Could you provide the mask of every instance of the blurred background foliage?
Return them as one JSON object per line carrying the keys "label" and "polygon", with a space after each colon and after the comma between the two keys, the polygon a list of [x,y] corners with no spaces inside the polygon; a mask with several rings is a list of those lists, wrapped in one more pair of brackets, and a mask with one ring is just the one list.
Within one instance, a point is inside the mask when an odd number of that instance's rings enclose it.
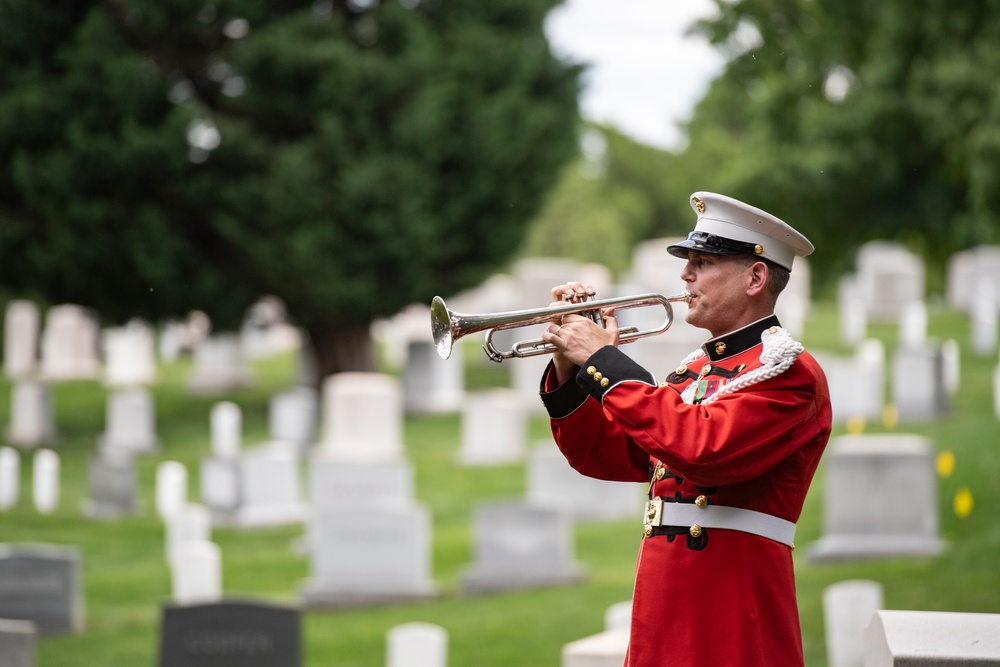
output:
{"label": "blurred background foliage", "polygon": [[367,325],[406,306],[466,289],[523,256],[565,256],[606,264],[620,277],[638,240],[686,234],[694,220],[686,201],[693,190],[722,191],[773,212],[802,230],[820,250],[810,259],[816,295],[831,296],[839,274],[852,270],[856,247],[875,238],[900,240],[927,260],[931,292],[941,292],[944,262],[957,250],[1000,240],[1000,95],[990,75],[1000,66],[1000,2],[813,0],[717,0],[718,15],[691,28],[724,52],[729,62],[692,113],[685,147],[670,152],[639,144],[613,129],[580,122],[576,103],[584,64],[559,61],[549,50],[542,23],[557,0],[419,0],[219,1],[81,0],[55,3],[6,0],[0,6],[0,178],[0,287],[7,296],[86,305],[109,324],[137,316],[155,320],[201,308],[222,328],[233,328],[259,294],[280,296],[293,319],[308,331],[323,373],[374,367]]}
{"label": "blurred background foliage", "polygon": [[[726,53],[728,64],[696,108],[687,127],[688,145],[678,152],[649,157],[650,150],[609,134],[607,173],[591,185],[590,196],[607,201],[631,192],[628,206],[619,207],[621,233],[634,235],[624,246],[652,236],[686,234],[692,221],[685,202],[693,190],[724,192],[773,212],[806,233],[819,250],[810,260],[817,293],[831,295],[839,275],[852,270],[856,247],[872,239],[900,240],[927,261],[931,292],[942,292],[943,266],[953,252],[1000,239],[1000,94],[991,74],[1000,66],[1000,2],[958,2],[890,0],[873,4],[857,0],[717,0],[718,18],[701,22],[693,29]],[[543,247],[561,253],[593,227],[603,242],[608,223],[606,210],[565,199],[571,184],[563,182],[551,199],[527,248],[534,253],[544,249],[536,237],[551,239]],[[615,248],[599,242],[573,253],[593,261],[596,249]]]}

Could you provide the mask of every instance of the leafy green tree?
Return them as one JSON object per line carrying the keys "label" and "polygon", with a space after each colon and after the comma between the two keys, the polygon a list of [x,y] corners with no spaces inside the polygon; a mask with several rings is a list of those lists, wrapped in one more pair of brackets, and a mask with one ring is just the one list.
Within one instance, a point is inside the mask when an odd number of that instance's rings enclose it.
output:
{"label": "leafy green tree", "polygon": [[0,284],[11,294],[93,307],[107,323],[139,316],[155,321],[201,308],[219,329],[234,329],[253,300],[266,293],[283,299],[293,320],[307,331],[322,373],[373,368],[369,324],[412,303],[471,287],[490,274],[517,250],[529,220],[575,148],[579,69],[551,55],[541,24],[556,0],[335,0],[266,2],[261,0],[5,0],[0,3],[0,162]]}
{"label": "leafy green tree", "polygon": [[934,0],[915,3],[898,0],[870,3],[858,0],[719,0],[719,16],[698,27],[713,43],[730,50],[731,61],[697,109],[690,131],[689,171],[717,164],[720,187],[785,215],[821,248],[812,265],[828,278],[852,266],[854,248],[873,238],[900,238],[938,268],[955,250],[1000,240],[1000,95],[989,74],[1000,65],[1000,3],[982,0],[958,4]]}

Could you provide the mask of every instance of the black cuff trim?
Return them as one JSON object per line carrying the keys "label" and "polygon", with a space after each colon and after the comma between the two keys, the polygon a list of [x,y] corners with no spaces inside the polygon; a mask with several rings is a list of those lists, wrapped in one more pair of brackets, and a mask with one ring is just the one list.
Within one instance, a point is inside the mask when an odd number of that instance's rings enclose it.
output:
{"label": "black cuff trim", "polygon": [[550,375],[554,375],[555,371],[551,360],[542,375],[539,392],[542,402],[551,418],[556,419],[566,417],[580,407],[587,400],[588,394],[580,389],[574,381],[568,381],[550,392],[545,391]]}
{"label": "black cuff trim", "polygon": [[602,401],[605,394],[621,382],[636,381],[653,386],[657,386],[651,373],[638,364],[614,346],[605,346],[592,355],[577,374],[576,383],[579,387],[597,400]]}

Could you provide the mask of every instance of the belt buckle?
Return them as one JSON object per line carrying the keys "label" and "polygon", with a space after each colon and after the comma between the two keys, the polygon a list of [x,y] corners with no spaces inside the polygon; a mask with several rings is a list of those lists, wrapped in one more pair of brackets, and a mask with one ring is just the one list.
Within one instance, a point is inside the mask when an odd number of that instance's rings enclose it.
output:
{"label": "belt buckle", "polygon": [[649,527],[657,527],[661,525],[663,504],[663,500],[658,498],[647,501],[645,506],[644,521],[644,526]]}

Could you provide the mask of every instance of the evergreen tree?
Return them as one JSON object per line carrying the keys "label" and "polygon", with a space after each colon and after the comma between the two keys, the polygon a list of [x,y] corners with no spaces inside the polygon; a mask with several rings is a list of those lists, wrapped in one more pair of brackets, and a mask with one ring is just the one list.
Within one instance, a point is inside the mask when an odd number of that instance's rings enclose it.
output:
{"label": "evergreen tree", "polygon": [[529,220],[575,148],[579,69],[551,55],[541,24],[556,0],[337,0],[264,2],[259,0],[5,0],[0,3],[0,161],[0,285],[11,295],[90,306],[109,324],[139,316],[154,321],[200,309],[209,314],[218,329],[236,329],[249,305],[263,294],[280,297],[294,321],[308,332],[322,374],[373,368],[369,324],[410,304],[471,287],[502,265],[519,246]]}

